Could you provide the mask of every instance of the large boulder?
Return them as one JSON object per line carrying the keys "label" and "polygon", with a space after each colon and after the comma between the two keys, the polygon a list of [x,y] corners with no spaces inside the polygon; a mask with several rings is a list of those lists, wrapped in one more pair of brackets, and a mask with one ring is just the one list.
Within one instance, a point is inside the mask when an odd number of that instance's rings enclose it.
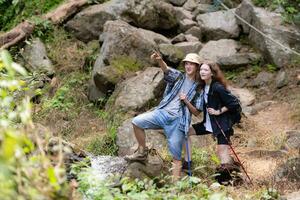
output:
{"label": "large boulder", "polygon": [[122,14],[128,19],[130,23],[138,27],[139,27],[151,30],[167,30],[175,28],[178,26],[178,21],[175,16],[176,16],[176,12],[173,6],[169,3],[158,0],[127,0],[129,8]]}
{"label": "large boulder", "polygon": [[[118,128],[117,133],[117,138],[116,143],[118,147],[118,154],[119,156],[123,156],[128,155],[134,152],[138,145],[136,140],[134,134],[132,123],[131,124],[132,119],[127,119],[129,120],[124,121],[122,125]],[[146,143],[154,148],[158,150],[161,150],[167,147],[167,142],[164,135],[162,130],[146,130]]]}
{"label": "large boulder", "polygon": [[99,55],[94,65],[92,76],[96,86],[102,93],[106,94],[109,90],[113,90],[115,84],[119,81],[122,76],[123,72],[132,71],[136,71],[145,67],[153,66],[154,62],[150,58],[151,52],[158,47],[159,44],[164,43],[170,43],[167,38],[154,32],[133,27],[122,21],[118,20],[116,21],[108,21],[104,26],[103,33],[100,38],[102,44]]}
{"label": "large boulder", "polygon": [[125,172],[124,171],[124,176],[136,179],[144,180],[145,178],[152,179],[159,176],[163,173],[164,162],[160,156],[156,149],[150,149],[147,159],[145,162],[133,162],[129,163],[129,164]]}
{"label": "large boulder", "polygon": [[234,14],[235,11],[236,10],[232,9],[228,11],[222,11],[214,12],[203,14],[201,14],[197,16],[197,20],[202,32],[203,38],[204,36],[206,40],[215,40],[227,38],[235,38],[239,37],[240,32],[240,28],[238,26],[237,21]]}
{"label": "large boulder", "polygon": [[175,65],[178,65],[180,61],[184,58],[185,55],[181,48],[177,47],[176,45],[168,44],[160,44],[159,46],[159,50],[160,52],[163,56],[165,58],[170,62]]}
{"label": "large boulder", "polygon": [[30,43],[25,46],[24,51],[22,54],[25,61],[25,67],[29,69],[32,73],[34,71],[41,72],[45,72],[49,75],[52,75],[54,72],[54,67],[50,59],[48,58],[45,45],[44,44],[39,38],[35,38]]}
{"label": "large boulder", "polygon": [[294,59],[297,59],[295,55],[281,46],[270,40],[269,38],[271,38],[285,46],[293,49],[299,52],[300,50],[300,31],[294,26],[285,24],[282,19],[281,15],[277,13],[270,12],[264,9],[260,8],[254,6],[250,0],[244,0],[236,10],[236,13],[244,19],[249,23],[258,29],[263,32],[263,35],[252,28],[248,28],[250,27],[242,21],[238,20],[238,22],[242,27],[244,33],[249,34],[249,38],[252,43],[260,50],[264,57],[267,61],[274,64],[279,67],[282,67],[290,64],[294,62]]}
{"label": "large boulder", "polygon": [[128,4],[127,6],[127,1],[119,0],[112,0],[101,4],[94,5],[88,7],[77,14],[76,14],[74,18],[68,21],[65,26],[67,30],[71,32],[79,39],[86,42],[90,41],[94,39],[98,39],[100,34],[102,33],[105,22],[109,20],[113,20],[120,19],[122,13],[129,9]]}
{"label": "large boulder", "polygon": [[176,43],[174,46],[180,49],[184,54],[185,55],[189,53],[198,53],[201,49],[203,46],[204,45],[200,42],[179,42],[181,43]]}
{"label": "large boulder", "polygon": [[244,88],[242,88],[230,87],[229,90],[240,100],[242,108],[244,108],[244,107],[252,105],[255,101],[255,94],[249,90]]}
{"label": "large boulder", "polygon": [[205,60],[210,60],[219,64],[222,68],[223,69],[234,69],[241,66],[245,66],[252,63],[257,60],[259,60],[261,56],[258,54],[254,53],[250,53],[242,51],[243,46],[238,42],[234,40],[230,39],[220,39],[222,40],[214,41],[210,41],[206,44],[202,48],[199,53],[200,57]]}
{"label": "large boulder", "polygon": [[154,67],[150,67],[145,69],[146,70],[141,72],[136,76],[128,79],[123,82],[119,83],[113,94],[111,98],[113,103],[108,109],[128,111],[131,110],[138,111],[145,108],[145,107],[150,105],[151,103],[155,102],[156,98],[160,97],[163,92],[164,83],[163,78],[163,71],[159,68]]}
{"label": "large boulder", "polygon": [[226,57],[221,57],[218,59],[218,63],[221,67],[222,65],[222,69],[234,69],[238,67],[245,66],[249,64],[254,63],[260,60],[261,60],[262,56],[260,54],[256,53],[239,53]]}
{"label": "large boulder", "polygon": [[199,54],[202,59],[205,59],[217,62],[220,57],[226,57],[234,55],[237,53],[241,46],[239,43],[233,40],[229,39],[220,39],[222,40],[214,41],[210,41],[206,44],[204,46],[200,51]]}

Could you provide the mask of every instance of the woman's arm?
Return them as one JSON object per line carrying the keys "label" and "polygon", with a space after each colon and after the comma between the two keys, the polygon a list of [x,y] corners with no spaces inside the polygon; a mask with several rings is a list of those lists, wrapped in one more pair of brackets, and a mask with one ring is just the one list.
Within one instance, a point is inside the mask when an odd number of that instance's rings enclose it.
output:
{"label": "woman's arm", "polygon": [[224,105],[221,109],[217,110],[216,110],[212,108],[208,108],[207,110],[210,115],[220,115],[228,111],[228,108],[225,106]]}
{"label": "woman's arm", "polygon": [[187,106],[191,113],[195,115],[196,116],[197,116],[201,113],[200,112],[187,98],[185,94],[181,93],[179,95],[180,100],[182,100]]}

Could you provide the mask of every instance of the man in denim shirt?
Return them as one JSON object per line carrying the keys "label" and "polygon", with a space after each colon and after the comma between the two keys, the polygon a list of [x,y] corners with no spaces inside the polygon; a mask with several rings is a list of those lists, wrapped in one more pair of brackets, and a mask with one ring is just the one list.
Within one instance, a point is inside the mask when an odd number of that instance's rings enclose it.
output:
{"label": "man in denim shirt", "polygon": [[134,132],[139,145],[137,150],[134,154],[124,157],[128,161],[143,161],[147,160],[148,150],[145,143],[145,129],[164,129],[164,132],[168,141],[169,150],[173,158],[173,168],[172,172],[175,181],[180,178],[181,168],[181,154],[183,142],[187,135],[191,121],[191,113],[198,116],[200,108],[202,108],[202,99],[197,97],[200,95],[196,95],[198,86],[200,63],[200,59],[198,55],[194,53],[187,54],[183,60],[186,74],[184,74],[177,70],[168,67],[159,54],[156,52],[151,55],[151,58],[157,61],[164,73],[164,79],[167,83],[163,98],[163,99],[155,110],[136,116],[132,121]]}

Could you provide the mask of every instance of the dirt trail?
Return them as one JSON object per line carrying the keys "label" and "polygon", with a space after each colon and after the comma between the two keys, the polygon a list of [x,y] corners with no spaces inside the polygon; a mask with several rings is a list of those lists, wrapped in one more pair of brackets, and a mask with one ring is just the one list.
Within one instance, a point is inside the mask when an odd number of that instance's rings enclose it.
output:
{"label": "dirt trail", "polygon": [[275,102],[273,104],[260,111],[255,115],[249,116],[244,124],[242,129],[237,129],[236,133],[238,136],[238,145],[234,142],[236,150],[246,169],[253,181],[258,182],[263,182],[271,179],[274,174],[276,167],[287,158],[287,153],[279,150],[284,143],[285,131],[293,129],[295,123],[291,118],[293,110],[291,110],[291,106],[287,103]]}

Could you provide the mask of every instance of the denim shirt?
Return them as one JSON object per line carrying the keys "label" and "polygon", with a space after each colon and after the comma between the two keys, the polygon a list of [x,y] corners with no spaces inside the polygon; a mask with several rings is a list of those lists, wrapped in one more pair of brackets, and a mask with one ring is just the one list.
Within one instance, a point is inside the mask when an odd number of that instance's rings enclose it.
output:
{"label": "denim shirt", "polygon": [[[164,73],[164,79],[167,83],[166,89],[165,89],[162,101],[160,103],[157,108],[162,109],[178,94],[185,79],[186,78],[184,74],[177,70],[170,67],[166,73]],[[197,109],[198,110],[202,111],[203,109],[203,101],[201,97],[203,95],[199,95],[196,90],[198,83],[195,82],[187,94],[187,100],[191,102]],[[191,114],[188,108],[185,104],[182,104],[182,114],[180,120],[179,129],[184,132],[186,137],[188,136],[189,127],[191,122]],[[193,98],[196,97],[195,99]]]}

